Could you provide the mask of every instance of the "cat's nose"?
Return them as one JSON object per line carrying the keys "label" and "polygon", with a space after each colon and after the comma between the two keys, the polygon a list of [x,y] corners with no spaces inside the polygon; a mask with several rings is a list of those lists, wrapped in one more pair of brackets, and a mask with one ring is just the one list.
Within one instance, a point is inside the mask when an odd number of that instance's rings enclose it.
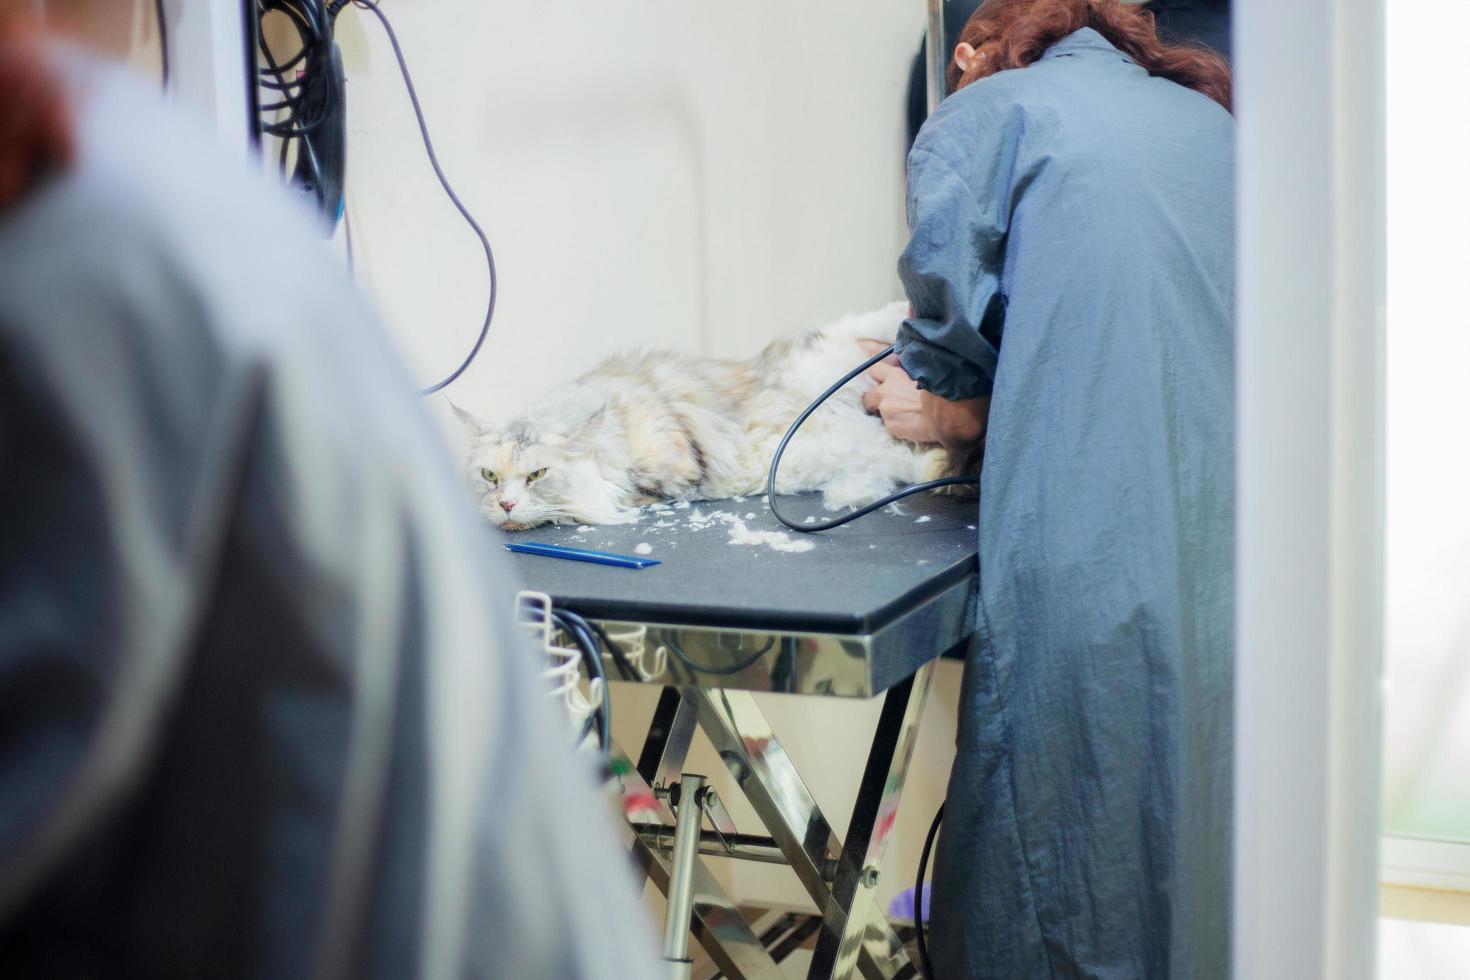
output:
{"label": "cat's nose", "polygon": [[511,500],[501,499],[498,503],[501,508],[508,514],[513,510],[516,505],[516,502]]}

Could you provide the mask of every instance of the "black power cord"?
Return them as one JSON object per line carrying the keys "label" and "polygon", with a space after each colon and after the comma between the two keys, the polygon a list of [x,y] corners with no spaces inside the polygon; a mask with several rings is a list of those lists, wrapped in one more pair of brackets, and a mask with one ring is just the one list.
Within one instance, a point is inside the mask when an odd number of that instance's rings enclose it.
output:
{"label": "black power cord", "polygon": [[[445,175],[436,155],[414,84],[397,37],[389,21],[374,0],[350,0],[357,6],[373,13],[382,25],[390,42],[407,90],[430,164],[442,188],[453,205],[478,238],[484,251],[489,275],[489,295],[485,315],[478,335],[468,353],[457,367],[441,380],[420,391],[421,395],[433,394],[449,386],[464,373],[479,353],[487,337],[494,314],[498,290],[498,278],[493,250],[486,234],[459,197]],[[332,5],[333,13],[343,5],[344,0],[336,0]]]}
{"label": "black power cord", "polygon": [[601,706],[589,717],[578,739],[578,743],[596,729],[602,754],[605,762],[611,747],[611,709],[608,679],[602,660],[602,653],[604,645],[624,680],[636,680],[638,676],[621,649],[609,636],[603,627],[570,610],[553,607],[550,612],[551,625],[565,633],[577,648],[586,667],[589,680],[601,680]]}
{"label": "black power cord", "polygon": [[[258,101],[256,132],[280,139],[278,166],[291,187],[309,198],[331,227],[335,227],[343,211],[346,158],[346,85],[341,56],[333,37],[335,17],[322,0],[255,0],[253,27],[254,46],[265,65],[256,69],[256,89],[268,93]],[[298,46],[288,59],[279,60],[267,39],[266,19],[273,14],[281,18],[294,30]],[[287,165],[292,147],[296,149],[295,165],[288,175]]]}
{"label": "black power cord", "polygon": [[599,746],[604,756],[609,752],[611,745],[610,715],[611,711],[607,677],[603,665],[599,641],[591,626],[582,617],[564,610],[553,609],[551,613],[553,623],[569,635],[578,648],[588,671],[589,679],[601,681],[601,707],[589,718],[580,738],[585,738],[595,726],[598,732]]}
{"label": "black power cord", "polygon": [[766,643],[759,649],[732,665],[716,666],[701,664],[689,657],[672,633],[665,637],[667,649],[685,666],[693,671],[712,675],[729,676],[741,673],[757,662],[773,648],[776,639],[774,636],[768,637]]}
{"label": "black power cord", "polygon": [[[328,83],[327,66],[333,35],[333,19],[319,0],[257,0],[258,48],[268,65],[258,70],[258,86],[270,92],[277,101],[263,103],[259,108],[260,113],[282,113],[281,117],[259,125],[262,132],[286,140],[296,139],[314,132],[334,118],[329,107],[320,97],[320,90]],[[295,30],[300,47],[293,56],[278,63],[265,37],[263,21],[271,13],[283,14]],[[288,75],[294,71],[297,76],[293,79]]]}
{"label": "black power cord", "polygon": [[947,477],[907,487],[879,499],[843,516],[822,522],[805,524],[798,523],[782,514],[778,505],[776,488],[778,468],[784,451],[803,423],[829,398],[851,381],[894,352],[894,347],[890,346],[881,352],[869,358],[819,395],[796,419],[780,441],[769,468],[767,484],[767,501],[773,515],[786,527],[799,532],[808,533],[829,530],[846,524],[911,495],[948,486],[965,485],[978,485],[978,478],[965,476]]}
{"label": "black power cord", "polygon": [[590,620],[586,620],[574,613],[564,613],[570,616],[575,616],[583,622],[604,644],[618,669],[623,680],[635,680],[639,678],[621,649],[609,636],[602,626]]}
{"label": "black power cord", "polygon": [[943,802],[937,811],[926,837],[921,854],[914,892],[916,943],[925,980],[937,980],[929,955],[925,935],[925,926],[923,910],[924,882],[933,846],[942,821],[945,807]]}

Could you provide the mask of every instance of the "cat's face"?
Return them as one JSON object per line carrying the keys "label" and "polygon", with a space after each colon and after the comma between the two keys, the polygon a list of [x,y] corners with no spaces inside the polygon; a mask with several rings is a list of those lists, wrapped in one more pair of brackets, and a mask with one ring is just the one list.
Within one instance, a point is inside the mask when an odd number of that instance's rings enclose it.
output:
{"label": "cat's face", "polygon": [[616,500],[616,489],[605,480],[589,447],[575,443],[564,431],[519,420],[504,426],[492,426],[456,408],[470,436],[470,447],[466,457],[467,474],[474,499],[483,513],[497,526],[511,532],[554,523],[605,523],[617,520],[618,510],[609,508],[609,500]]}
{"label": "cat's face", "polygon": [[521,530],[545,524],[578,520],[575,514],[573,488],[577,467],[562,448],[541,443],[522,444],[512,440],[487,438],[469,455],[470,481],[481,509],[495,524],[506,530]]}

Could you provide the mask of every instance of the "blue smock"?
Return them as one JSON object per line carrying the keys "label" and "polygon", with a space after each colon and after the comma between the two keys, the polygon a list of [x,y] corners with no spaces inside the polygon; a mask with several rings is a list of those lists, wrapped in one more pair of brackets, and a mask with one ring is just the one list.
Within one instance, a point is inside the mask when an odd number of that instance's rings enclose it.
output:
{"label": "blue smock", "polygon": [[909,159],[909,242],[899,269],[915,313],[899,332],[899,357],[919,384],[948,399],[992,396],[981,488],[979,638],[966,664],[956,760],[936,861],[931,947],[939,977],[1224,977],[1228,970],[1232,629],[1233,437],[1233,119],[1206,96],[1149,74],[1088,27],[1057,42],[1035,64],[975,82],[944,102],[925,126]]}

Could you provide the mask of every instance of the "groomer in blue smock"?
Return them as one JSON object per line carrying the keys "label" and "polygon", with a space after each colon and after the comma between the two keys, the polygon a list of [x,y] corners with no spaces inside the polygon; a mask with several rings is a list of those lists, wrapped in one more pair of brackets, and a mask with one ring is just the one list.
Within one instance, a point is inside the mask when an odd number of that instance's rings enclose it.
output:
{"label": "groomer in blue smock", "polygon": [[1113,0],[990,0],[965,26],[952,68],[958,89],[926,123],[908,160],[910,240],[899,269],[914,311],[898,337],[898,364],[879,365],[867,401],[897,436],[959,448],[984,440],[980,511],[979,638],[966,663],[956,758],[935,863],[930,945],[939,978],[1144,977],[1213,978],[1228,975],[1232,636],[1233,140],[1229,71],[1218,55],[1160,43],[1147,11]]}

